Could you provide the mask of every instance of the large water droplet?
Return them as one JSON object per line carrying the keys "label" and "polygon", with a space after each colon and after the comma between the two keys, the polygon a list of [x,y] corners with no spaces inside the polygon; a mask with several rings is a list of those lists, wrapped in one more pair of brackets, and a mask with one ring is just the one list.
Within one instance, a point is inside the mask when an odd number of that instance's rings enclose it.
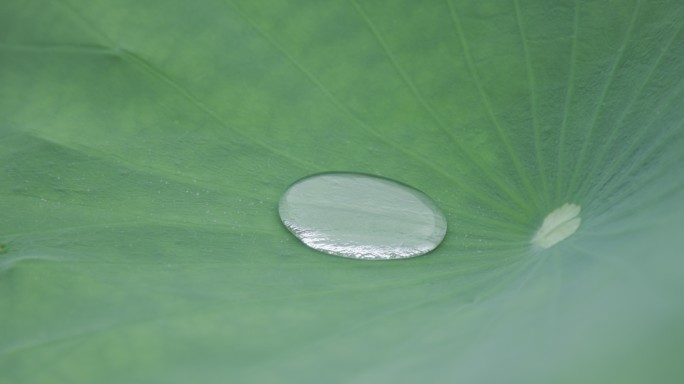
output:
{"label": "large water droplet", "polygon": [[280,200],[279,213],[282,221],[289,230],[304,243],[314,249],[338,256],[357,259],[380,260],[406,258],[422,255],[436,248],[444,238],[447,226],[445,216],[432,200],[420,191],[403,184],[383,178],[363,174],[349,173],[326,173],[308,177],[296,182],[288,189]]}

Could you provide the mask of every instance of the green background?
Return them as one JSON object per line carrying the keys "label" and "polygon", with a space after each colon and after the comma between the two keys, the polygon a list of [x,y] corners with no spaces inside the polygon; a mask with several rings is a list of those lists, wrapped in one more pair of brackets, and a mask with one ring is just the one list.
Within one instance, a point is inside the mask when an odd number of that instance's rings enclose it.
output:
{"label": "green background", "polygon": [[[443,1],[224,0],[3,0],[0,4],[0,383],[457,383],[677,383],[684,375],[684,258],[684,4],[678,0],[551,1],[541,0]],[[404,261],[364,262],[328,256],[304,247],[280,224],[276,202],[292,181],[325,170],[377,174],[411,185],[430,195],[445,212],[450,227],[443,245],[428,255]],[[547,213],[566,202],[581,205],[582,226],[571,238],[544,252],[531,251],[529,241]]]}

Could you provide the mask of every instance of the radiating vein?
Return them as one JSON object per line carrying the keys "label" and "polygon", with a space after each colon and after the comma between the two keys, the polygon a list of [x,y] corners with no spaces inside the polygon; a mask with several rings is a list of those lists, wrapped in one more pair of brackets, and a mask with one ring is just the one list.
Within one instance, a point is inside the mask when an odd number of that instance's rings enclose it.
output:
{"label": "radiating vein", "polygon": [[[539,203],[540,199],[539,195],[534,189],[526,172],[523,171],[521,162],[512,147],[509,139],[503,131],[500,123],[496,117],[473,62],[470,52],[469,45],[467,41],[458,15],[452,3],[452,0],[446,0],[448,5],[453,23],[463,49],[464,55],[469,72],[470,72],[481,99],[500,139],[514,166],[518,175],[522,180],[527,190],[528,195],[532,201]],[[529,203],[524,206],[529,207]]]}
{"label": "radiating vein", "polygon": [[[606,211],[610,210],[614,205],[625,200],[625,198],[634,194],[639,190],[648,186],[648,182],[638,183],[627,183],[627,180],[634,177],[633,171],[638,167],[643,165],[644,162],[654,157],[656,153],[662,151],[661,145],[668,144],[669,140],[677,133],[681,134],[684,124],[681,123],[670,130],[670,131],[654,140],[655,144],[653,144],[640,153],[626,168],[615,181],[610,182],[611,187],[605,190],[601,191],[603,196],[609,196],[612,202],[595,200],[590,203],[601,203],[601,207],[594,210],[594,215],[601,216]],[[684,186],[684,180],[671,191],[667,190],[661,194],[660,198],[666,198],[672,195],[673,192]],[[673,164],[681,164],[684,156],[680,155]],[[635,212],[642,207],[633,205],[630,209]],[[664,177],[667,173],[662,170],[658,176]],[[627,152],[632,154],[632,149]]]}
{"label": "radiating vein", "polygon": [[[594,189],[602,188],[609,183],[613,186],[600,192],[604,196],[608,196],[615,197],[616,194],[622,196],[640,186],[631,183],[628,188],[624,188],[624,184],[629,178],[633,176],[631,172],[637,167],[642,165],[644,161],[654,156],[658,152],[661,145],[669,143],[675,134],[681,133],[682,126],[673,124],[668,131],[660,133],[657,138],[652,140],[653,144],[636,153],[638,146],[647,135],[660,116],[658,113],[652,113],[653,118],[647,123],[643,124],[641,129],[637,133],[633,135],[633,138],[626,147],[621,148],[619,157],[613,160],[613,171],[602,173],[603,177],[596,183]],[[681,111],[681,100],[684,99],[684,79],[679,84],[674,95],[670,98],[671,102],[661,110],[667,113],[670,109]]]}
{"label": "radiating vein", "polygon": [[446,128],[444,124],[433,109],[425,99],[411,79],[399,64],[395,56],[390,49],[388,45],[362,7],[358,4],[356,0],[349,0],[354,9],[364,22],[380,46],[395,70],[417,100],[423,109],[427,111],[430,116],[445,135],[449,141],[461,147],[460,141],[456,139],[452,132]]}
{"label": "radiating vein", "polygon": [[55,53],[76,54],[105,55],[109,55],[116,56],[120,55],[120,51],[115,48],[93,45],[59,44],[12,44],[0,43],[0,50],[17,52],[38,53],[51,52]]}
{"label": "radiating vein", "polygon": [[637,0],[631,15],[629,25],[618,52],[619,52],[607,77],[607,80],[592,118],[588,131],[584,135],[584,141],[581,149],[571,177],[570,183],[566,192],[565,200],[567,200],[577,192],[575,186],[580,173],[582,169],[587,150],[590,148],[598,118],[605,102],[606,96],[615,77],[616,71],[624,56],[625,48],[634,30],[641,2],[641,0]]}
{"label": "radiating vein", "polygon": [[[636,235],[656,226],[665,224],[671,219],[664,219],[659,216],[650,221],[638,220],[637,223],[626,228],[622,226],[617,230],[610,230],[609,223],[624,219],[627,223],[633,217],[663,203],[663,201],[675,201],[681,194],[684,190],[684,181],[667,188],[662,188],[648,198],[637,203],[633,203],[625,206],[618,210],[609,211],[614,206],[609,206],[600,210],[596,210],[595,216],[596,218],[588,223],[585,236],[600,238],[610,235],[620,235],[628,233],[632,233]],[[684,161],[684,156],[681,156],[678,162]],[[664,172],[658,176],[663,177]],[[609,230],[604,229],[607,225]]]}
{"label": "radiating vein", "polygon": [[[662,60],[672,47],[672,44],[678,39],[676,39],[683,30],[684,24],[680,24],[679,28],[674,32],[669,40],[665,45],[651,67],[638,89],[624,108],[620,116],[613,126],[609,135],[605,141],[608,145],[613,143],[619,130],[632,107],[642,94],[647,85],[648,85],[662,62]],[[603,167],[603,162],[608,151],[601,152],[600,156],[595,163],[601,167],[595,167],[594,170],[600,169],[603,175],[609,175],[603,177],[602,182],[607,177],[618,171],[626,159],[630,152],[621,146],[618,157],[613,157],[607,167]],[[592,172],[585,180],[583,185],[579,191],[579,195],[586,193],[591,181],[596,173]],[[633,148],[634,144],[640,138],[644,135],[643,131],[651,125],[644,124],[641,129],[636,135],[632,135],[633,139],[628,148]],[[601,182],[596,185],[601,185]]]}
{"label": "radiating vein", "polygon": [[[506,282],[507,283],[519,278],[520,282],[517,286],[510,288],[501,294],[506,299],[498,303],[497,316],[492,316],[489,320],[484,322],[479,329],[479,333],[484,337],[492,332],[490,331],[498,324],[500,324],[505,314],[509,312],[512,305],[520,296],[521,291],[537,273],[541,265],[548,261],[543,257],[528,257],[525,262],[521,263],[520,268],[511,273]],[[523,276],[520,275],[527,269],[527,273]]]}
{"label": "radiating vein", "polygon": [[42,132],[30,131],[25,133],[36,139],[79,153],[83,155],[97,159],[102,159],[118,166],[124,166],[129,170],[136,172],[162,177],[167,181],[173,181],[181,185],[192,187],[193,189],[202,188],[214,192],[251,192],[238,190],[234,184],[224,184],[220,182],[223,180],[213,180],[209,181],[199,177],[187,175],[187,176],[158,167],[153,167],[148,164],[140,162],[131,161],[130,158],[120,156],[114,153],[101,150],[94,147],[79,145],[73,145],[55,140],[48,136],[43,135]]}
{"label": "radiating vein", "polygon": [[550,199],[545,169],[542,159],[541,142],[537,115],[536,86],[536,81],[530,57],[530,52],[522,19],[521,10],[519,0],[514,0],[516,18],[519,30],[525,58],[530,94],[530,107],[534,136],[534,144],[535,148],[538,171],[540,175],[541,185],[541,190],[543,191],[546,201]]}
{"label": "radiating vein", "polygon": [[[215,231],[218,233],[226,233],[226,231],[234,231],[236,227],[240,229],[241,234],[248,233],[244,230],[248,230],[250,234],[256,234],[270,236],[276,234],[281,235],[277,232],[258,227],[246,227],[243,223],[233,224],[223,222],[211,223],[200,221],[176,220],[155,216],[145,215],[142,221],[140,216],[134,220],[127,220],[112,222],[102,222],[85,224],[62,226],[56,228],[40,229],[33,229],[29,231],[19,231],[3,233],[3,236],[12,237],[27,236],[31,236],[35,238],[38,234],[60,234],[88,229],[108,229],[120,227],[144,227],[148,228],[152,225],[163,227],[181,229],[197,228],[201,226],[204,231]],[[102,211],[109,216],[117,217],[123,215],[117,214],[113,214],[108,211]]]}

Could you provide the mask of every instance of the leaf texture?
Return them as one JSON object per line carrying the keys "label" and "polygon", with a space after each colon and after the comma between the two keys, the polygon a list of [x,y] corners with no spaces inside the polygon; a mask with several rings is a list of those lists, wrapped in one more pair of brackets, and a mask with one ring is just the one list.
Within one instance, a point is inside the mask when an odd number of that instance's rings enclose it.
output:
{"label": "leaf texture", "polygon": [[[684,6],[677,0],[579,1],[506,0],[482,1],[239,0],[161,1],[3,0],[0,9],[0,380],[5,383],[323,383],[505,382],[510,383],[667,383],[684,374],[678,358],[683,352],[684,188]],[[285,230],[277,218],[277,201],[292,181],[323,171],[351,171],[379,175],[411,185],[431,196],[446,213],[449,229],[445,242],[435,251],[417,259],[375,263],[341,259],[307,249]],[[544,251],[534,250],[529,243],[545,216],[565,203],[581,206],[582,224],[573,236]]]}

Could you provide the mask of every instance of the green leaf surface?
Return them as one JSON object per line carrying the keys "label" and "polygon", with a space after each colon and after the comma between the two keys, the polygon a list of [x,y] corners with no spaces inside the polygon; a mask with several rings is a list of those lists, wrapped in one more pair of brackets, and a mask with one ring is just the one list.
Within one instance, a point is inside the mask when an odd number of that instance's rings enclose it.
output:
{"label": "green leaf surface", "polygon": [[[0,383],[675,383],[683,377],[684,267],[684,6],[680,0],[547,1],[543,0],[443,1],[181,0],[3,0],[0,4]],[[291,183],[310,174],[331,171],[363,172],[397,180],[425,192],[446,212],[449,229],[444,243],[430,254],[407,261],[371,262],[343,259],[307,249],[282,226],[277,215],[277,201]],[[581,224],[576,234],[544,251],[529,244],[547,214],[567,203],[581,206]]]}

